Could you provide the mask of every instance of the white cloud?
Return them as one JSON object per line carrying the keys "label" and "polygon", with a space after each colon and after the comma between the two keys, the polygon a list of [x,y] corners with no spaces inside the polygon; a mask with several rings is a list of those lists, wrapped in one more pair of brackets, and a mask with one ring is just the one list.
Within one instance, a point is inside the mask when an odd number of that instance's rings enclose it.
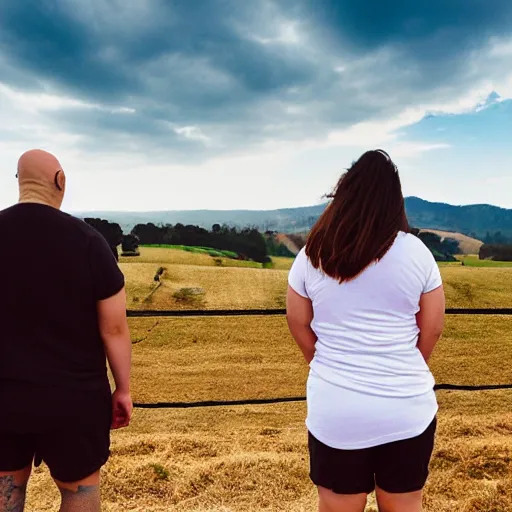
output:
{"label": "white cloud", "polygon": [[[453,74],[448,73],[430,86],[423,85],[431,76],[422,67],[421,59],[407,59],[396,47],[386,46],[361,54],[337,47],[321,37],[304,22],[284,18],[277,10],[263,13],[256,21],[250,20],[239,30],[245,41],[254,40],[267,61],[273,56],[285,56],[276,67],[262,67],[270,76],[279,75],[281,62],[295,78],[265,81],[254,69],[240,69],[244,63],[240,54],[213,56],[168,50],[156,54],[136,67],[138,85],[127,103],[138,107],[112,106],[84,97],[60,96],[54,89],[41,87],[41,92],[25,92],[0,82],[0,132],[4,135],[2,163],[11,167],[21,152],[32,147],[42,147],[56,153],[75,174],[74,200],[83,208],[92,201],[98,175],[104,176],[105,188],[94,200],[99,207],[129,208],[136,204],[138,209],[170,207],[166,185],[155,190],[154,183],[181,183],[173,203],[182,209],[188,202],[185,197],[199,182],[204,190],[194,197],[194,206],[240,206],[248,201],[248,192],[261,195],[250,206],[270,207],[305,202],[330,183],[336,168],[326,155],[335,153],[340,167],[361,151],[382,145],[395,158],[412,159],[449,148],[439,131],[440,140],[432,142],[404,140],[401,131],[430,115],[456,115],[483,109],[490,94],[496,91],[502,100],[512,97],[512,39],[492,39],[481,49],[473,52]],[[134,115],[128,119],[138,121],[140,113],[152,112],[163,127],[163,136],[155,129],[156,137],[131,129],[124,121],[105,131],[94,132],[98,124],[97,116],[92,116],[92,129],[73,121],[63,124],[55,114],[65,110]],[[155,152],[166,162],[182,162],[174,157],[175,147],[166,146],[165,137],[176,139],[176,133],[187,150],[196,141],[197,154],[205,158],[204,162],[187,165],[154,165]],[[112,34],[125,31],[141,15],[140,23],[134,23],[142,38],[154,15],[147,4],[126,23],[110,22]],[[113,37],[97,56],[113,66],[123,57],[123,49]],[[125,193],[110,199],[121,171],[130,184]],[[318,156],[309,169],[296,161],[309,152]],[[309,175],[301,195],[295,191],[297,177]],[[113,152],[113,139],[121,139],[123,152]],[[220,178],[226,178],[232,188],[217,186]],[[323,181],[314,177],[323,170],[330,173]],[[97,9],[84,7],[94,22]],[[282,183],[282,192],[271,189]],[[200,102],[207,95],[211,104]],[[97,154],[89,152],[95,143]],[[222,67],[226,61],[235,68]]]}
{"label": "white cloud", "polygon": [[0,83],[0,96],[3,96],[7,101],[15,103],[17,107],[24,110],[36,112],[39,111],[53,111],[65,109],[89,109],[106,111],[112,113],[131,114],[136,112],[134,108],[120,107],[111,107],[94,103],[90,103],[74,98],[55,94],[41,93],[33,93],[17,90],[1,82]]}
{"label": "white cloud", "polygon": [[174,129],[175,133],[184,137],[185,139],[201,141],[205,144],[207,144],[212,140],[203,133],[199,127],[195,126],[183,126],[181,127],[175,127]]}
{"label": "white cloud", "polygon": [[263,45],[273,45],[277,44],[290,45],[295,45],[300,44],[303,40],[299,31],[297,22],[291,21],[283,21],[278,23],[272,36],[263,36],[253,33],[248,33],[248,38]]}
{"label": "white cloud", "polygon": [[293,104],[285,106],[285,111],[289,114],[300,114],[304,112],[305,110],[303,106],[299,105],[294,105]]}
{"label": "white cloud", "polygon": [[490,55],[494,57],[512,57],[512,39],[508,40],[491,40],[491,46]]}

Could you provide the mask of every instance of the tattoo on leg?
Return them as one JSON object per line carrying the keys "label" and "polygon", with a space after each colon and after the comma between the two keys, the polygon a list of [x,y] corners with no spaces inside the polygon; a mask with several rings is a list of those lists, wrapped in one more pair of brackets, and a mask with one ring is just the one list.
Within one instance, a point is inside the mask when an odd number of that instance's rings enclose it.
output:
{"label": "tattoo on leg", "polygon": [[13,476],[0,477],[0,512],[23,512],[25,503],[27,483],[20,485],[15,484]]}

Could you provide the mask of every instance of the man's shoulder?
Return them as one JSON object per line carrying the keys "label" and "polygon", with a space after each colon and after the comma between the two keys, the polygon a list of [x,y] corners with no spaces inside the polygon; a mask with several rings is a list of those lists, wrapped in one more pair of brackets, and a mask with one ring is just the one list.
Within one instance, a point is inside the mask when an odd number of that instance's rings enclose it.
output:
{"label": "man's shoulder", "polygon": [[51,209],[46,210],[46,214],[51,216],[54,222],[71,234],[87,240],[101,236],[98,231],[88,224],[82,219],[57,209]]}
{"label": "man's shoulder", "polygon": [[10,216],[10,215],[15,214],[17,207],[17,205],[13,205],[4,209],[0,210],[0,219],[3,219]]}
{"label": "man's shoulder", "polygon": [[89,242],[93,244],[100,243],[106,243],[103,236],[98,230],[88,224],[82,219],[73,216],[68,214],[63,214],[68,216],[68,221],[73,227],[77,233]]}
{"label": "man's shoulder", "polygon": [[97,236],[98,232],[94,228],[89,225],[83,220],[68,213],[64,212],[60,210],[55,210],[49,214],[53,215],[56,220],[64,227],[74,232],[87,238],[93,238]]}

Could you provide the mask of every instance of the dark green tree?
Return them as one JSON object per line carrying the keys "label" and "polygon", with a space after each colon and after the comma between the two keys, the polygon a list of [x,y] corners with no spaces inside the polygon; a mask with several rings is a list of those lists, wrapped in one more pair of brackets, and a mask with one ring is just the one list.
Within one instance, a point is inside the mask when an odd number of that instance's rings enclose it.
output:
{"label": "dark green tree", "polygon": [[87,218],[83,220],[89,225],[95,229],[104,237],[118,262],[119,258],[117,247],[122,243],[123,236],[123,232],[120,226],[116,223],[111,223],[106,220],[94,218]]}

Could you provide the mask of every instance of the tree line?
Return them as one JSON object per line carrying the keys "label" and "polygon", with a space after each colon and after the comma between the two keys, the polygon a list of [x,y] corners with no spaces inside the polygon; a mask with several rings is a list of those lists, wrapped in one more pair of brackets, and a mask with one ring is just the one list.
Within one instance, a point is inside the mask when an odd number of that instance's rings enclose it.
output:
{"label": "tree line", "polygon": [[[216,224],[209,230],[197,226],[179,224],[173,225],[137,224],[129,234],[124,234],[119,224],[96,218],[85,218],[85,222],[94,228],[103,235],[117,260],[119,259],[118,248],[122,244],[123,254],[137,256],[139,245],[171,245],[205,247],[218,250],[232,252],[234,257],[265,263],[270,262],[270,256],[280,256],[293,257],[294,255],[284,244],[279,241],[276,232],[268,231],[263,234],[256,228],[246,228],[242,229]],[[437,261],[455,261],[455,256],[460,252],[459,243],[456,239],[442,238],[434,233],[413,228],[412,233],[423,241],[433,254]],[[486,238],[491,241],[482,246],[480,253],[480,259],[493,259],[503,261],[512,261],[512,246],[507,244],[507,239],[498,232]],[[307,237],[288,235],[300,249],[305,245]]]}
{"label": "tree line", "polygon": [[[459,242],[457,240],[449,238],[442,238],[438,235],[434,233],[426,231],[420,231],[420,229],[412,228],[411,233],[420,238],[425,245],[430,249],[436,260],[445,262],[450,261],[456,261],[455,255],[459,254],[460,250]],[[289,234],[288,237],[300,250],[306,245],[307,236]],[[272,249],[277,252],[270,253],[273,255],[291,255],[290,251],[284,246],[277,251]],[[267,232],[266,234],[270,240],[275,240],[276,232]]]}
{"label": "tree line", "polygon": [[493,233],[487,232],[485,237],[483,239],[484,244],[495,245],[503,245],[512,244],[512,238],[506,236],[500,231]]}
{"label": "tree line", "polygon": [[[264,234],[256,228],[247,228],[241,229],[224,225],[214,224],[210,230],[193,225],[162,225],[158,226],[152,223],[136,225],[129,234],[125,235],[118,223],[111,223],[106,220],[94,218],[85,218],[85,222],[94,228],[103,235],[117,260],[119,259],[118,246],[122,244],[123,254],[128,255],[138,255],[138,245],[169,245],[202,247],[232,252],[240,259],[247,259],[262,263],[270,262],[270,256],[294,256],[288,248],[278,240],[276,232],[268,231]],[[459,251],[459,244],[456,240],[447,238],[443,239],[434,233],[422,232],[418,229],[412,229],[413,234],[419,237],[431,251],[438,261],[455,261],[455,256]],[[288,235],[294,239],[294,243],[300,248],[305,244],[305,237]]]}
{"label": "tree line", "polygon": [[159,226],[150,223],[136,225],[131,233],[139,238],[141,245],[176,245],[204,247],[236,253],[240,259],[248,259],[262,263],[270,262],[265,237],[255,228],[249,228],[239,229],[225,225],[214,224],[210,230],[205,229],[198,226],[180,224]]}
{"label": "tree line", "polygon": [[123,253],[137,255],[138,245],[169,245],[202,247],[232,252],[234,257],[267,264],[270,260],[269,255],[274,247],[267,244],[267,238],[255,228],[249,228],[239,229],[225,225],[213,224],[211,231],[197,226],[180,224],[172,225],[162,225],[158,226],[152,223],[136,225],[128,235],[124,235],[119,224],[100,219],[86,218],[85,222],[101,233],[107,241],[114,255],[118,261],[118,247],[121,243],[123,247]]}
{"label": "tree line", "polygon": [[451,262],[456,261],[455,255],[460,254],[460,245],[457,240],[449,238],[442,238],[438,235],[434,233],[426,231],[421,231],[416,228],[412,228],[411,232],[421,240],[431,251],[436,261],[445,262]]}
{"label": "tree line", "polygon": [[485,244],[480,248],[479,257],[482,260],[489,260],[509,262],[512,261],[512,245],[500,244]]}

